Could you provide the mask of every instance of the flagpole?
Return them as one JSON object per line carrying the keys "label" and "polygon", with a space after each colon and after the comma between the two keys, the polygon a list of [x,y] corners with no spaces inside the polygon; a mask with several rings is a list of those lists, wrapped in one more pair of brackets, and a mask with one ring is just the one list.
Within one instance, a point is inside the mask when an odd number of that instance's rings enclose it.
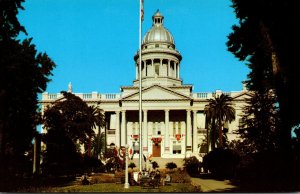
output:
{"label": "flagpole", "polygon": [[140,149],[139,156],[139,165],[140,173],[142,170],[142,161],[143,155],[142,138],[142,70],[141,72],[142,66],[142,60],[141,56],[142,48],[142,22],[144,13],[143,6],[143,0],[140,0],[140,8],[139,27],[139,135],[139,151]]}

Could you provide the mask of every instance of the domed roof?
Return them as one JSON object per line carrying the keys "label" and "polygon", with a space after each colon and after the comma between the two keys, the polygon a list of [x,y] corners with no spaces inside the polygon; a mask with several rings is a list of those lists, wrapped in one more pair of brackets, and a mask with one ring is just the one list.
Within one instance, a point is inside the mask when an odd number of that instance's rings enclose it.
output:
{"label": "domed roof", "polygon": [[153,22],[152,28],[148,31],[144,37],[143,42],[143,44],[152,43],[158,42],[169,43],[174,45],[174,39],[172,35],[163,25],[163,22],[164,16],[158,11],[152,16]]}

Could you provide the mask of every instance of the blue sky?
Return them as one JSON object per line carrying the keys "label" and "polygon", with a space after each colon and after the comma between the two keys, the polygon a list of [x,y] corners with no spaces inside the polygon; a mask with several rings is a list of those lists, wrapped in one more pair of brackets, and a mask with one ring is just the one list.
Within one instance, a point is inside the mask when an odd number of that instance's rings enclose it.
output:
{"label": "blue sky", "polygon": [[[33,42],[37,47],[38,51],[47,53],[57,65],[53,72],[52,81],[48,84],[47,92],[56,93],[67,89],[68,83],[72,82],[74,92],[81,93],[88,93],[94,91],[102,93],[120,93],[120,86],[131,86],[135,77],[135,67],[133,57],[139,47],[139,0],[27,0],[24,4],[25,11],[20,11],[18,18],[22,25],[24,25],[30,37],[33,37]],[[175,40],[176,47],[182,55],[180,74],[184,84],[192,84],[195,92],[209,92],[219,89],[226,91],[236,91],[242,89],[242,81],[246,79],[249,70],[243,63],[234,58],[233,54],[227,51],[226,45],[227,37],[231,31],[231,26],[237,23],[230,0],[144,0],[145,15],[143,25],[143,36],[152,26],[152,16],[158,8],[165,18],[164,25],[172,34]]]}

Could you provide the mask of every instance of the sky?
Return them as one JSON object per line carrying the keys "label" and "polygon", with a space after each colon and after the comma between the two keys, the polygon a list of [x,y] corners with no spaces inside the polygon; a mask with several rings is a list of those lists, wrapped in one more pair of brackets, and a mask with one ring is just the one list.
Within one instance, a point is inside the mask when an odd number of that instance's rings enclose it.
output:
{"label": "sky", "polygon": [[[101,93],[120,93],[120,86],[131,86],[135,77],[135,64],[133,57],[138,50],[139,44],[139,0],[27,0],[22,6],[26,9],[18,14],[19,22],[27,29],[28,37],[32,37],[38,51],[47,53],[57,66],[54,70],[46,91],[50,93],[58,93],[69,88],[67,84],[71,81],[74,93],[89,93],[95,91]],[[180,74],[184,84],[192,84],[195,92],[211,92],[218,89],[224,91],[237,91],[242,89],[242,81],[246,80],[249,70],[245,64],[239,61],[226,48],[227,37],[232,31],[231,26],[238,23],[235,15],[230,0],[144,0],[144,10],[145,14],[142,31],[142,37],[152,27],[152,16],[158,8],[164,18],[164,25],[174,37],[176,48],[182,55]]]}

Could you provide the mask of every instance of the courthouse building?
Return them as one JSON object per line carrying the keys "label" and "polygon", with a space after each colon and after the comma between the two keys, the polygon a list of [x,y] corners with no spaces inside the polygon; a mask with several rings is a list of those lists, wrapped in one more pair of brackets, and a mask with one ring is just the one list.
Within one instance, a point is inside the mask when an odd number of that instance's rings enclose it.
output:
{"label": "courthouse building", "polygon": [[[193,92],[193,86],[188,84],[184,84],[180,76],[181,63],[182,56],[175,46],[174,36],[164,27],[164,17],[158,10],[152,17],[153,25],[145,35],[142,42],[142,111],[143,115],[142,132],[142,146],[144,155],[165,158],[182,158],[194,155],[199,156],[199,152],[205,152],[207,131],[206,121],[204,113],[204,108],[208,103],[209,99],[224,93],[232,97],[235,110],[236,110],[236,120],[231,123],[226,123],[225,126],[229,130],[228,135],[229,141],[237,137],[232,132],[238,128],[242,106],[245,104],[245,99],[248,95],[248,90],[224,92],[220,90],[198,93]],[[107,145],[114,145],[118,147],[124,146],[128,144],[138,153],[139,149],[139,68],[139,50],[134,56],[136,72],[135,78],[132,86],[121,86],[121,93],[113,94],[104,94],[95,92],[89,93],[74,93],[90,105],[97,106],[105,112],[106,122],[106,127],[100,130],[106,133],[106,137]],[[62,94],[50,94],[46,92],[43,93],[41,102],[43,112],[46,106],[62,98]],[[133,158],[138,158],[140,154],[135,154]],[[72,92],[71,85],[68,92]]]}

